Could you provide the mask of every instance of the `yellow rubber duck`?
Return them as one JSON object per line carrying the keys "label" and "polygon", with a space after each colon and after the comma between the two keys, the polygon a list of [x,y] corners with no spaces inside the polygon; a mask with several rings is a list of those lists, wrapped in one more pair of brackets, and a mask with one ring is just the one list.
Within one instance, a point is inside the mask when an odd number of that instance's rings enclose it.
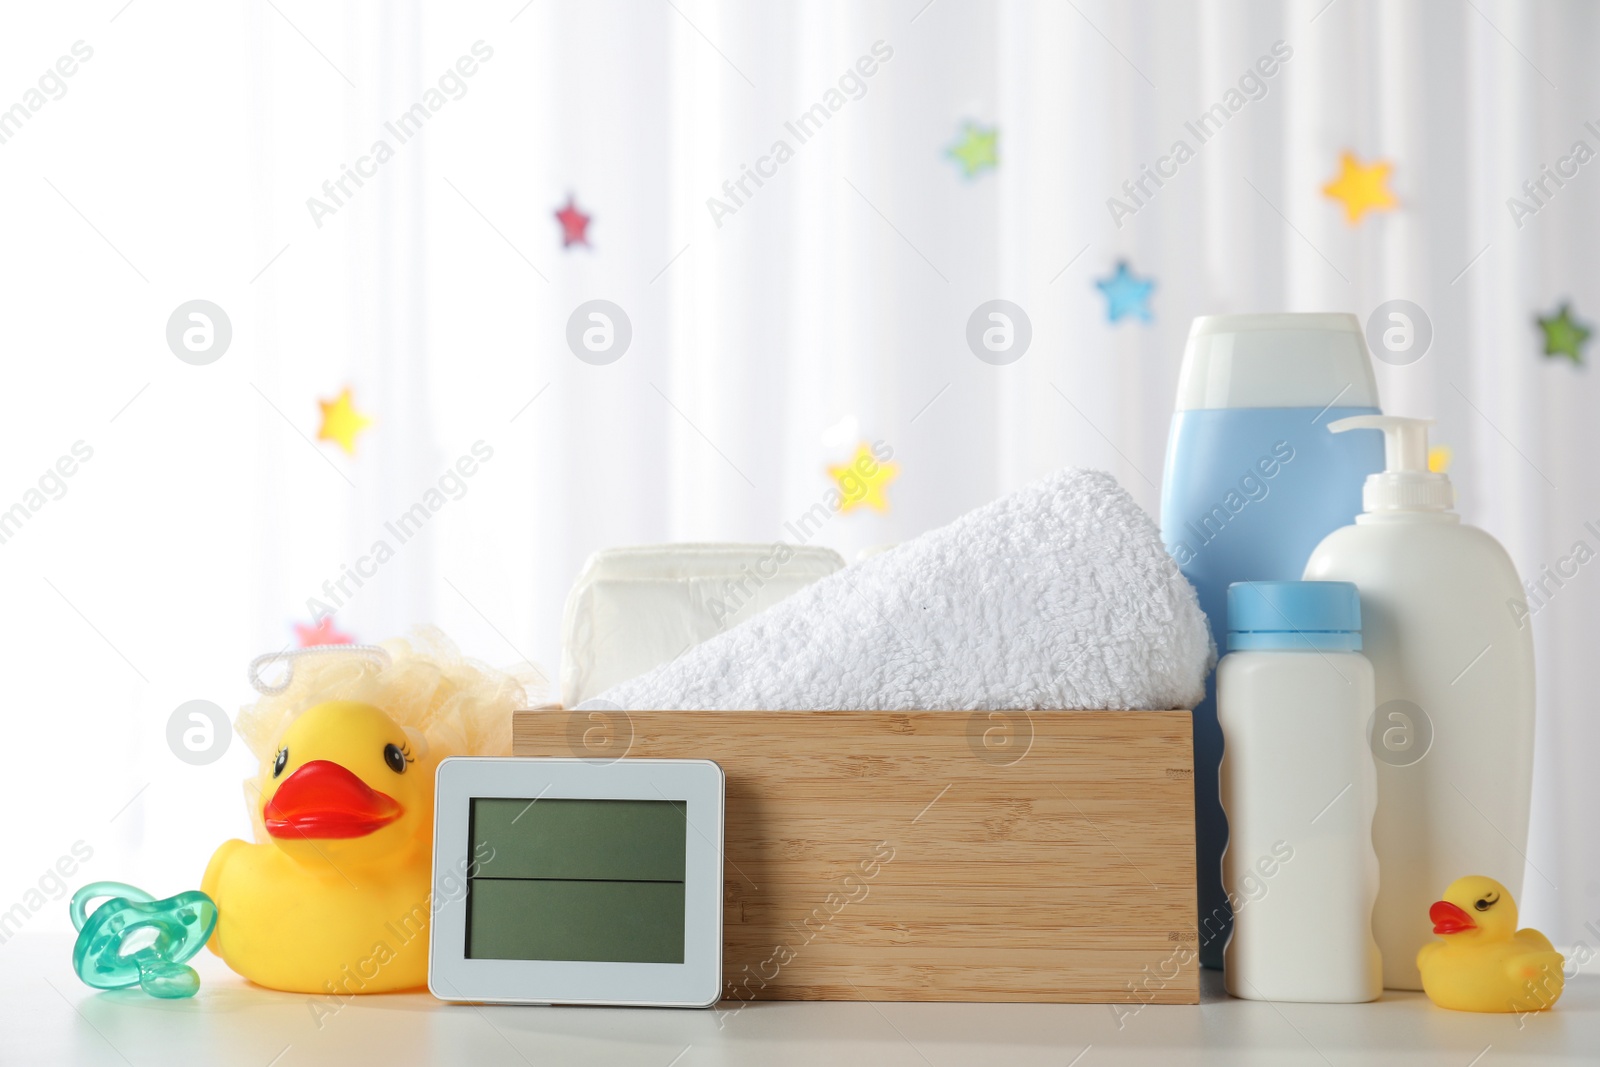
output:
{"label": "yellow rubber duck", "polygon": [[1438,1006],[1461,1011],[1484,1012],[1524,1012],[1548,1009],[1559,999],[1564,987],[1564,958],[1538,929],[1517,929],[1517,907],[1507,889],[1495,880],[1478,874],[1457,879],[1429,910],[1435,933],[1444,937],[1421,948],[1417,960],[1425,993]]}
{"label": "yellow rubber duck", "polygon": [[260,811],[268,843],[225,842],[211,858],[200,887],[216,902],[220,919],[207,945],[237,973],[263,986],[286,991],[334,996],[415,989],[427,984],[434,769],[418,733],[406,731],[378,706],[344,699],[317,704],[292,721],[263,773]]}

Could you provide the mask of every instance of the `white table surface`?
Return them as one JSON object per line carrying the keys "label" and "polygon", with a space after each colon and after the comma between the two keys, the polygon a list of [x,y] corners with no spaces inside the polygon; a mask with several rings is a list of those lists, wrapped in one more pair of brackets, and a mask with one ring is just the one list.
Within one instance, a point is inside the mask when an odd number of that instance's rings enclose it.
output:
{"label": "white table surface", "polygon": [[899,1067],[993,1064],[1005,1067],[1216,1064],[1230,1067],[1318,1065],[1440,1065],[1444,1067],[1600,1063],[1600,976],[1577,977],[1554,1010],[1528,1017],[1455,1013],[1435,1008],[1420,994],[1388,994],[1377,1004],[1347,1006],[1249,1002],[1229,999],[1209,971],[1200,1006],[1148,1006],[1121,1020],[1105,1005],[751,1003],[735,1013],[649,1009],[479,1007],[443,1004],[424,994],[357,997],[319,1025],[308,997],[250,987],[207,952],[195,961],[203,986],[195,999],[161,1002],[135,991],[96,992],[81,984],[70,968],[72,935],[22,932],[0,946],[0,1064],[233,1067],[422,1064],[696,1067],[726,1064]]}

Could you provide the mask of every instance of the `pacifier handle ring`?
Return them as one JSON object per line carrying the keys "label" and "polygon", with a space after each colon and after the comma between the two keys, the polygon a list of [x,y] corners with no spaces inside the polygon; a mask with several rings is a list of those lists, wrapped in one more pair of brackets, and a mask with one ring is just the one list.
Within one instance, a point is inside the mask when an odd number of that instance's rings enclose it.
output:
{"label": "pacifier handle ring", "polygon": [[[264,654],[255,658],[249,665],[247,677],[252,687],[263,695],[276,695],[288,689],[293,682],[293,664],[295,659],[310,655],[351,654],[364,657],[378,664],[381,670],[391,666],[392,660],[387,650],[377,645],[337,644],[310,646],[298,649]],[[276,684],[265,681],[260,674],[262,668],[281,660],[285,666],[282,680]]]}
{"label": "pacifier handle ring", "polygon": [[90,901],[103,899],[122,898],[139,903],[150,903],[157,899],[149,893],[129,884],[113,881],[100,881],[83,886],[73,896],[69,906],[70,914],[75,930],[81,931],[91,911],[84,906]]}

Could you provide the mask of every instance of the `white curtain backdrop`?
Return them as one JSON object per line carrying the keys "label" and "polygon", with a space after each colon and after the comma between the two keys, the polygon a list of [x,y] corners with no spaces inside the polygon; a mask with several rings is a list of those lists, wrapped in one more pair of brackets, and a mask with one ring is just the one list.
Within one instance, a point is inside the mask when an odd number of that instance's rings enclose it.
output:
{"label": "white curtain backdrop", "polygon": [[[0,152],[0,185],[13,209],[0,276],[7,294],[4,507],[81,437],[96,457],[0,551],[15,750],[0,802],[30,813],[7,848],[0,908],[21,897],[77,839],[95,847],[83,877],[127,879],[167,893],[194,886],[215,843],[245,830],[242,744],[204,768],[177,761],[164,734],[172,708],[195,697],[238,708],[248,658],[292,642],[325,591],[386,539],[394,554],[335,604],[337,628],[369,641],[433,622],[480,659],[555,667],[562,600],[584,558],[606,545],[683,540],[775,540],[830,487],[826,466],[879,439],[895,452],[889,511],[839,514],[815,538],[844,552],[912,537],[1065,464],[1107,468],[1154,514],[1179,357],[1193,315],[1278,309],[1371,311],[1390,298],[1416,301],[1432,320],[1432,349],[1416,364],[1376,368],[1386,411],[1437,417],[1465,517],[1501,538],[1527,578],[1600,538],[1596,370],[1542,357],[1533,318],[1570,299],[1579,318],[1600,317],[1596,167],[1586,166],[1518,228],[1505,201],[1591,133],[1600,11],[1582,3],[982,3],[957,0],[752,5],[708,0],[426,4],[259,2],[178,7],[114,0],[93,10],[8,12],[0,53],[18,91],[81,38],[96,55]],[[1585,816],[1600,806],[1592,650],[1600,625],[1600,568],[1580,567],[1533,618],[1539,664],[1537,784],[1523,915],[1562,943],[1600,945],[1600,863]],[[1293,52],[1264,87],[1120,228],[1106,202],[1159,157],[1280,41]],[[1345,152],[1391,163],[1399,209],[1350,225],[1322,191]],[[233,347],[207,368],[174,360],[161,331],[174,306],[196,297],[218,302],[232,318]],[[972,309],[995,297],[1021,304],[1032,322],[1032,347],[1008,367],[975,359],[963,336]],[[568,315],[592,298],[614,301],[632,322],[632,346],[606,367],[579,361],[565,344]],[[1122,260],[1155,282],[1152,322],[1110,321],[1096,284]],[[478,443],[491,452],[411,540],[386,531]],[[318,408],[347,386],[373,422],[351,457],[317,437]],[[893,51],[804,144],[786,129],[876,49]],[[967,179],[946,152],[967,122],[998,129],[999,166]],[[793,154],[720,219],[706,206],[782,141]],[[307,207],[383,138],[394,153],[328,212]],[[588,244],[563,249],[554,212],[571,198],[592,217]],[[432,89],[445,101],[404,144],[386,129]],[[64,926],[65,904],[52,903],[32,925]]]}

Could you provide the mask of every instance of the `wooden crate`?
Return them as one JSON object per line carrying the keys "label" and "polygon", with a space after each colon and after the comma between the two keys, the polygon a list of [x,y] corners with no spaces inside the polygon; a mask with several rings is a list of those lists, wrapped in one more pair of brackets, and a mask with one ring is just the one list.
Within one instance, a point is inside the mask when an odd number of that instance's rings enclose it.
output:
{"label": "wooden crate", "polygon": [[880,712],[574,712],[540,709],[515,713],[514,752],[520,756],[709,758],[723,766],[727,780],[724,972],[727,999],[1198,1003],[1191,723],[1188,711]]}

